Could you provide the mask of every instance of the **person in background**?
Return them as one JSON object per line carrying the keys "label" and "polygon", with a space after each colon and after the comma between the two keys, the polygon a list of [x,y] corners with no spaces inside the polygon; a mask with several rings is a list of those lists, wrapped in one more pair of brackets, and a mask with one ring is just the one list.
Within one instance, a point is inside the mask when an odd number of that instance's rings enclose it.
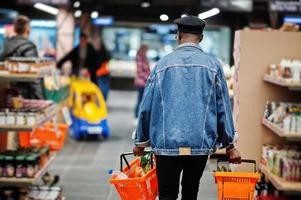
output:
{"label": "person in background", "polygon": [[135,136],[135,146],[133,149],[134,155],[143,155],[145,147],[151,146],[152,150],[156,157],[156,166],[160,200],[176,200],[178,196],[180,176],[182,172],[182,200],[197,200],[199,186],[199,182],[205,168],[209,155],[215,152],[216,148],[226,148],[230,163],[240,163],[241,159],[240,152],[233,146],[237,139],[237,135],[234,126],[227,86],[223,71],[220,63],[213,57],[203,52],[199,45],[203,38],[204,21],[195,16],[189,16],[174,20],[178,27],[177,41],[179,45],[175,51],[158,61],[149,78],[146,86],[139,113],[138,123]]}
{"label": "person in background", "polygon": [[[39,57],[37,49],[34,43],[29,40],[30,30],[30,20],[27,16],[21,15],[14,20],[14,31],[16,35],[5,40],[4,45],[2,60],[4,60],[10,57],[30,57],[34,58]],[[44,99],[43,87],[41,79],[38,79],[31,83],[13,83],[13,88],[17,88],[20,89],[21,94],[24,98],[37,99]]]}
{"label": "person in background", "polygon": [[67,61],[71,61],[72,65],[72,70],[71,75],[73,75],[77,77],[79,76],[82,70],[88,70],[90,74],[91,81],[97,84],[96,70],[97,68],[97,53],[94,48],[89,42],[88,37],[86,34],[82,33],[80,35],[80,44],[76,47],[59,61],[58,60],[57,66],[60,70],[61,69],[63,64]]}
{"label": "person in background", "polygon": [[134,83],[138,91],[138,96],[137,103],[135,109],[135,118],[138,118],[138,115],[140,106],[144,91],[147,80],[150,74],[150,68],[146,53],[147,53],[148,47],[146,44],[142,44],[139,49],[136,55],[136,64],[137,68],[136,71],[136,75]]}
{"label": "person in background", "polygon": [[96,72],[97,78],[97,83],[102,92],[103,95],[105,100],[107,101],[109,91],[110,87],[110,77],[109,62],[111,58],[110,54],[107,50],[103,42],[101,40],[100,43],[98,51],[98,57],[97,55],[98,61],[98,65],[99,67]]}

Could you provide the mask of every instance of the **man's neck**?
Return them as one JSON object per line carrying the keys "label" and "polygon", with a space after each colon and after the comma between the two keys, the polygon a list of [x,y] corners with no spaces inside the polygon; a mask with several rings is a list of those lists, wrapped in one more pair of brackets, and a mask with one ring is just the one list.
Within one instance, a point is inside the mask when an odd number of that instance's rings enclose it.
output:
{"label": "man's neck", "polygon": [[19,34],[15,36],[20,37],[25,39],[28,39],[28,35],[26,34]]}
{"label": "man's neck", "polygon": [[200,43],[195,41],[195,40],[183,40],[179,42],[179,45],[186,44],[187,43],[194,44],[198,45]]}

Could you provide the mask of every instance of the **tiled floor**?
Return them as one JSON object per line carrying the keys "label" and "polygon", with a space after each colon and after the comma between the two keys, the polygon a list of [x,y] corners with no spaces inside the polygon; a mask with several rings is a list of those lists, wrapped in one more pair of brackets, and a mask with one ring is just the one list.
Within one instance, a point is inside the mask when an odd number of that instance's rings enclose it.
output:
{"label": "tiled floor", "polygon": [[[63,150],[58,156],[55,162],[51,167],[50,172],[53,174],[59,174],[61,179],[61,187],[63,185],[64,193],[68,200],[119,200],[118,194],[116,193],[114,188],[108,182],[109,177],[108,172],[109,169],[119,169],[119,155],[123,152],[130,151],[132,147],[131,135],[134,127],[133,124],[133,110],[136,100],[136,92],[127,92],[113,91],[110,93],[109,104],[109,119],[111,131],[111,137],[106,141],[89,141],[77,142],[72,139],[68,140]],[[216,188],[212,175],[211,163],[210,165],[208,165],[200,184],[199,200],[213,200],[217,199]]]}

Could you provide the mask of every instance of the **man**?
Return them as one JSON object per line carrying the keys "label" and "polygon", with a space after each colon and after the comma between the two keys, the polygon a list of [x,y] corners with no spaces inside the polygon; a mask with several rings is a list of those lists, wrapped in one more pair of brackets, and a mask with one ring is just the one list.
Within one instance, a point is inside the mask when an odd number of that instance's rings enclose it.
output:
{"label": "man", "polygon": [[[30,34],[30,21],[28,17],[24,16],[18,16],[14,21],[14,31],[16,35],[12,37],[7,39],[4,43],[4,48],[2,58],[4,60],[10,57],[38,57],[38,54],[36,46],[28,39]],[[44,99],[42,81],[40,80],[36,80],[35,82],[31,83],[19,83],[15,86],[21,90],[22,96],[26,98],[37,99]]]}
{"label": "man", "polygon": [[178,195],[180,175],[182,171],[182,200],[196,200],[199,186],[199,182],[204,170],[209,155],[214,152],[217,148],[227,148],[227,154],[231,163],[240,163],[241,159],[240,154],[233,144],[237,137],[234,129],[230,103],[227,87],[221,65],[216,59],[202,51],[198,44],[203,38],[204,21],[194,16],[188,16],[174,21],[178,27],[177,39],[179,46],[174,52],[159,60],[157,64],[151,73],[147,83],[139,114],[134,151],[135,155],[140,155],[144,153],[144,148],[150,145],[156,157],[157,174],[160,200],[176,200]]}
{"label": "man", "polygon": [[65,62],[70,60],[72,64],[72,75],[76,76],[80,76],[80,71],[84,69],[88,69],[89,73],[90,73],[91,79],[96,85],[97,83],[97,79],[96,75],[97,65],[98,64],[97,59],[97,54],[93,46],[89,43],[87,34],[81,33],[80,36],[80,44],[76,47],[70,52],[66,55],[58,62],[57,67],[60,69]]}

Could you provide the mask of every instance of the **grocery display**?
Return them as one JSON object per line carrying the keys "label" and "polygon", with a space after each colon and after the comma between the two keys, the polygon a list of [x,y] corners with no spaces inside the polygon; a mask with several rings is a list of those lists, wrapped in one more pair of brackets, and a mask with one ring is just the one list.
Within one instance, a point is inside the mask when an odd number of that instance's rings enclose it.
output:
{"label": "grocery display", "polygon": [[[10,84],[11,81],[34,82],[39,78],[53,74],[53,70],[55,66],[53,61],[48,59],[30,58],[10,58],[1,64],[0,79],[3,85],[8,85],[3,90],[4,97],[1,102],[0,115],[0,134],[7,135],[5,144],[12,145],[15,147],[5,151],[1,150],[0,155],[0,186],[5,186],[0,188],[0,199],[20,200],[21,199],[45,199],[61,200],[61,188],[43,188],[39,186],[28,190],[28,186],[32,186],[37,184],[41,184],[40,180],[44,177],[55,158],[53,151],[62,149],[67,129],[57,123],[56,119],[57,111],[56,105],[53,101],[49,100],[26,99],[21,96],[19,89]],[[9,131],[20,131],[17,133],[7,131]],[[41,132],[45,133],[41,138]],[[7,137],[12,134],[14,137]],[[53,120],[53,123],[48,123]]]}
{"label": "grocery display", "polygon": [[49,120],[54,116],[56,111],[55,106],[52,101],[42,100],[34,100],[24,99],[17,97],[18,98],[13,97],[7,104],[9,107],[0,109],[0,128],[11,127],[11,128],[16,127],[14,128],[23,127],[28,127],[25,129],[30,129],[30,128],[45,122],[45,121]]}
{"label": "grocery display", "polygon": [[278,64],[274,64],[270,65],[268,73],[268,75],[276,79],[283,79],[287,81],[287,82],[296,83],[300,83],[301,81],[301,60],[289,59],[282,59],[280,63]]}
{"label": "grocery display", "polygon": [[3,75],[8,74],[22,74],[27,75],[29,74],[43,76],[47,75],[51,75],[52,72],[55,68],[55,64],[52,60],[43,58],[34,58],[14,57],[10,57],[4,62],[4,66],[2,65],[0,73],[0,75],[3,74]]}
{"label": "grocery display", "polygon": [[[269,128],[272,132],[281,137],[286,137],[286,139],[290,139],[291,144],[281,145],[276,145],[268,144],[263,146],[262,149],[261,170],[265,177],[267,177],[274,187],[278,190],[288,192],[288,191],[295,192],[301,191],[301,151],[298,144],[293,145],[294,139],[300,138],[301,134],[301,106],[300,102],[276,102],[272,101],[266,103],[265,112],[264,112],[262,124]],[[287,86],[291,89],[298,91],[301,81],[301,64],[300,60],[294,60],[282,59],[279,65],[271,65],[269,68],[269,74],[264,77],[264,81],[280,86]]]}
{"label": "grocery display", "polygon": [[291,134],[300,135],[301,137],[301,104],[296,103],[280,102],[267,102],[266,109],[264,113],[264,119],[265,119],[282,129],[284,133],[289,136]]}
{"label": "grocery display", "polygon": [[11,187],[6,187],[0,188],[0,199],[19,200],[28,200],[26,199],[33,200],[62,200],[66,199],[62,196],[62,188],[60,187],[55,186],[51,187],[43,186],[31,186],[31,187],[20,189],[21,188]]}
{"label": "grocery display", "polygon": [[27,149],[16,151],[12,151],[2,152],[0,155],[0,178],[3,177],[12,178],[10,177],[21,178],[32,178],[38,173],[40,169],[44,167],[48,161],[50,157],[49,147],[45,147],[43,148],[35,148]]}
{"label": "grocery display", "polygon": [[297,146],[285,146],[283,147],[279,146],[265,145],[262,150],[263,154],[262,155],[262,164],[266,166],[269,171],[275,175],[280,177],[287,181],[296,182],[301,182],[301,150],[297,148],[299,147]]}

